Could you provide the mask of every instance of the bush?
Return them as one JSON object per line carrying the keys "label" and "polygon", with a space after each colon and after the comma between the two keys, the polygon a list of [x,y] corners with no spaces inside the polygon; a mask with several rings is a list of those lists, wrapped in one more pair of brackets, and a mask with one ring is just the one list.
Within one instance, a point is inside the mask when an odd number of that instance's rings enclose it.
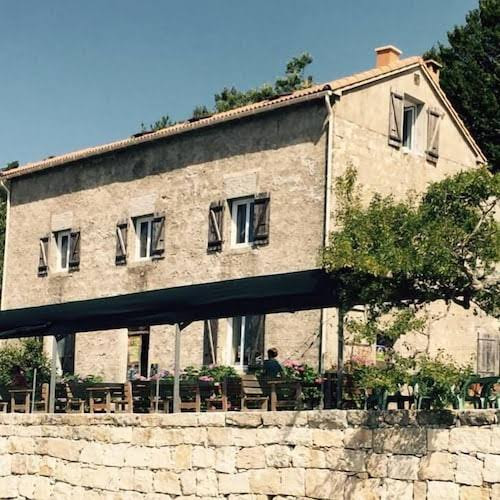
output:
{"label": "bush", "polygon": [[25,339],[17,343],[10,344],[0,349],[0,385],[6,386],[11,384],[13,367],[18,366],[24,371],[28,384],[33,383],[33,377],[34,369],[37,368],[37,382],[42,383],[50,381],[50,362],[43,352],[42,342],[34,338]]}

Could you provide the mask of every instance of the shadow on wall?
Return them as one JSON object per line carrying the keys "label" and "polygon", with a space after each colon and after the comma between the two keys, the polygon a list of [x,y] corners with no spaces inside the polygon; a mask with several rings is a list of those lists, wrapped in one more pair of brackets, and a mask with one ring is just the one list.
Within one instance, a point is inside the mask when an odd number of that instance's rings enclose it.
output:
{"label": "shadow on wall", "polygon": [[152,175],[157,175],[188,166],[202,164],[261,151],[269,151],[302,143],[318,143],[323,134],[323,123],[326,117],[324,103],[320,100],[262,114],[227,123],[201,129],[112,152],[104,155],[75,162],[59,167],[50,168],[33,176],[21,178],[23,182],[13,180],[13,195],[11,201],[12,205],[19,205],[61,195],[95,188],[112,183],[127,182]]}

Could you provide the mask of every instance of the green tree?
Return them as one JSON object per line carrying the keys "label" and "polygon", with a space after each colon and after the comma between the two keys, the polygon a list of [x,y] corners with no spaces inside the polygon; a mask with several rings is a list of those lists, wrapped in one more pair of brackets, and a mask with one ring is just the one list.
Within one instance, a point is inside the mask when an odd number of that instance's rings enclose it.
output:
{"label": "green tree", "polygon": [[500,0],[479,0],[479,7],[468,13],[465,25],[456,27],[448,33],[448,45],[439,43],[428,52],[424,57],[435,59],[443,65],[439,83],[487,157],[492,169],[497,172],[500,168],[500,22]]}
{"label": "green tree", "polygon": [[[305,88],[310,87],[313,83],[313,79],[311,75],[305,76],[306,67],[311,64],[313,60],[311,54],[304,53],[291,59],[287,64],[285,71],[285,75],[277,78],[274,84],[263,84],[262,86],[250,89],[246,91],[241,91],[234,87],[224,87],[221,92],[214,95],[214,107],[211,109],[204,105],[194,107],[192,118],[202,118],[212,114],[227,111],[239,107]],[[141,128],[143,132],[150,131],[155,131],[169,126],[175,124],[167,114],[148,127],[142,123]]]}
{"label": "green tree", "polygon": [[[344,311],[358,304],[368,305],[371,331],[376,333],[381,328],[376,320],[393,308],[401,309],[412,308],[440,299],[454,302],[466,308],[474,303],[490,314],[500,317],[500,288],[496,267],[500,254],[500,227],[494,216],[500,192],[500,174],[493,175],[485,169],[470,170],[431,184],[420,199],[413,196],[398,202],[391,196],[374,195],[367,207],[362,204],[360,190],[356,183],[356,171],[350,167],[345,176],[338,179],[336,189],[339,201],[338,219],[342,227],[331,234],[329,245],[324,250],[322,260],[324,268],[336,278]],[[391,326],[385,328],[392,338],[404,332],[404,326],[416,328],[409,315],[403,315]]]}

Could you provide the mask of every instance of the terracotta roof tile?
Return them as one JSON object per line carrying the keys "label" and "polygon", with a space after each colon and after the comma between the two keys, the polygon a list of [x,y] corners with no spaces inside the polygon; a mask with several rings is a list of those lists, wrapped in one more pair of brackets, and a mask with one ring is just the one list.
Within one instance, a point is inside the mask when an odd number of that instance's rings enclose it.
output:
{"label": "terracotta roof tile", "polygon": [[[194,130],[256,113],[277,107],[285,106],[309,98],[319,97],[329,90],[334,91],[360,84],[383,75],[415,65],[420,65],[427,71],[423,60],[419,55],[400,60],[390,65],[372,69],[325,83],[314,85],[306,89],[300,90],[287,95],[251,104],[225,112],[214,114],[206,118],[194,121],[185,121],[160,130],[102,145],[88,148],[69,153],[32,163],[27,164],[0,174],[1,178],[7,179],[27,174],[113,151]],[[466,137],[474,143],[472,138],[454,111],[454,113],[461,125],[465,130]],[[479,148],[475,145],[481,155]]]}

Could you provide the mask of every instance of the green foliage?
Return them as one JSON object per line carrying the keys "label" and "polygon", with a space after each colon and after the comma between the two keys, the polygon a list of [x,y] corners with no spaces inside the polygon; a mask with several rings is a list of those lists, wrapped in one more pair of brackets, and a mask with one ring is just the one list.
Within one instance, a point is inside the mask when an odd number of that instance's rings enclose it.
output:
{"label": "green foliage", "polygon": [[24,371],[28,383],[32,383],[34,368],[37,368],[37,379],[39,383],[48,382],[50,378],[50,362],[43,352],[42,344],[38,339],[31,338],[14,343],[9,343],[0,349],[0,385],[4,386],[10,384],[12,380],[12,373],[13,367],[18,366]]}
{"label": "green foliage", "polygon": [[472,374],[472,369],[469,365],[461,366],[454,362],[452,358],[441,353],[434,360],[427,356],[423,356],[418,360],[415,372],[411,378],[411,383],[416,393],[419,398],[429,398],[431,405],[435,408],[444,408],[448,406],[456,404],[458,392],[462,385]]}
{"label": "green foliage", "polygon": [[403,201],[397,201],[391,196],[374,195],[367,207],[362,206],[353,168],[336,184],[340,207],[338,215],[342,228],[331,234],[329,244],[323,252],[322,261],[324,269],[336,277],[343,307],[346,311],[356,304],[367,304],[373,311],[386,310],[388,306],[403,307],[409,303],[420,304],[439,299],[451,300],[467,308],[472,300],[490,314],[499,315],[498,281],[494,271],[500,255],[500,228],[494,217],[500,190],[500,177],[482,169],[469,170],[432,184],[418,202],[413,195]]}
{"label": "green foliage", "polygon": [[207,382],[221,382],[226,378],[239,378],[238,374],[232,366],[218,365],[210,365],[201,367],[187,366],[182,372],[180,378],[185,381],[194,382],[198,381]]}
{"label": "green foliage", "polygon": [[91,375],[81,376],[77,374],[65,374],[60,377],[59,381],[69,383],[76,383],[90,385],[104,382],[103,377],[98,375]]}
{"label": "green foliage", "polygon": [[438,44],[423,57],[434,59],[443,64],[440,80],[440,85],[486,155],[494,171],[500,170],[500,142],[498,138],[500,127],[500,62],[500,0],[480,0],[478,8],[470,11],[463,26],[457,26],[448,33],[448,45]]}
{"label": "green foliage", "polygon": [[[214,95],[214,108],[210,109],[204,105],[194,107],[192,118],[202,118],[212,114],[226,111],[249,104],[272,98],[279,95],[288,93],[311,86],[313,82],[312,76],[305,76],[305,68],[313,62],[311,54],[304,53],[291,59],[287,64],[284,76],[278,77],[274,84],[265,84],[259,87],[245,91],[241,91],[234,87],[224,87],[221,92]],[[167,114],[148,127],[146,127],[143,122],[140,129],[144,132],[149,131],[155,131],[175,124]]]}

